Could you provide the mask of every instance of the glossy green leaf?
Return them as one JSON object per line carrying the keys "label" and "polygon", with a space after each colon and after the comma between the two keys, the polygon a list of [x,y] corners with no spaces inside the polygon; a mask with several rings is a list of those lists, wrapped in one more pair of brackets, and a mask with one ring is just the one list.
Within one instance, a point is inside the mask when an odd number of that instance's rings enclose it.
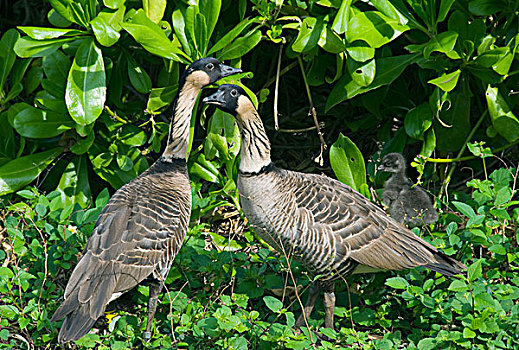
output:
{"label": "glossy green leaf", "polygon": [[47,79],[42,80],[42,87],[53,96],[64,99],[67,80],[71,65],[70,59],[60,51],[58,50],[44,57],[43,58],[43,70]]}
{"label": "glossy green leaf", "polygon": [[51,9],[48,13],[47,16],[49,23],[56,27],[64,28],[69,27],[72,23],[72,22],[68,20],[58,13],[55,9]]}
{"label": "glossy green leaf", "polygon": [[307,52],[315,48],[318,43],[323,29],[325,25],[324,21],[320,18],[318,19],[314,17],[305,17],[303,21],[297,37],[292,45],[292,49],[296,52]]}
{"label": "glossy green leaf", "polygon": [[241,57],[247,53],[255,47],[261,40],[261,33],[257,28],[246,34],[246,35],[235,40],[232,43],[217,54],[217,58],[221,60],[228,60],[237,58]]}
{"label": "glossy green leaf", "polygon": [[327,26],[324,26],[321,33],[318,43],[318,45],[328,52],[336,54],[343,52],[346,48],[345,44],[344,44],[342,39],[336,34],[335,34],[333,30]]}
{"label": "glossy green leaf", "polygon": [[340,6],[339,10],[336,15],[333,22],[332,27],[335,32],[339,34],[342,34],[346,32],[349,19],[350,5],[351,7],[352,0],[342,0],[341,6]]}
{"label": "glossy green leaf", "polygon": [[389,286],[395,289],[408,289],[406,288],[410,285],[409,284],[404,278],[400,277],[391,277],[386,280],[385,285]]}
{"label": "glossy green leaf", "polygon": [[117,163],[119,167],[121,170],[126,172],[131,170],[132,169],[134,165],[133,162],[130,157],[127,156],[123,154],[118,154],[116,157]]}
{"label": "glossy green leaf", "polygon": [[128,124],[123,126],[119,135],[119,138],[123,144],[136,147],[144,145],[147,139],[147,135],[142,129],[138,127],[133,125]]}
{"label": "glossy green leaf", "polygon": [[77,51],[68,77],[66,89],[66,102],[68,110],[73,120],[80,125],[87,125],[93,123],[99,116],[103,110],[106,97],[106,79],[102,52],[95,44],[91,38],[84,40]]}
{"label": "glossy green leaf", "polygon": [[98,42],[105,47],[109,47],[115,44],[119,40],[120,34],[102,17],[95,17],[90,23],[95,36]]}
{"label": "glossy green leaf", "polygon": [[409,29],[408,25],[402,25],[399,20],[393,19],[386,16],[380,12],[374,11],[358,12],[354,17],[350,19],[346,33],[346,38],[349,43],[353,42],[357,40],[361,40],[366,42],[373,48],[378,48],[393,40]]}
{"label": "glossy green leaf", "polygon": [[14,29],[10,29],[3,34],[0,43],[0,90],[2,89],[11,70],[14,64],[16,59],[16,55],[14,51],[14,47],[16,42],[20,37],[19,33]]}
{"label": "glossy green leaf", "polygon": [[30,27],[18,26],[17,28],[21,31],[28,35],[30,38],[38,40],[53,39],[58,38],[62,36],[75,36],[87,34],[85,32],[75,29],[62,29],[54,28],[34,27]]}
{"label": "glossy green leaf", "polygon": [[145,94],[149,93],[151,89],[152,85],[151,80],[149,76],[135,60],[131,56],[127,56],[127,61],[128,73],[130,81],[135,89],[139,92]]}
{"label": "glossy green leaf", "polygon": [[157,23],[161,21],[164,15],[167,3],[167,0],[144,0],[142,1],[144,10],[148,18],[155,23]]}
{"label": "glossy green leaf", "polygon": [[18,39],[15,45],[14,49],[17,55],[21,57],[43,57],[50,54],[60,48],[64,44],[70,42],[76,38],[51,39],[43,40],[39,40],[33,39],[29,37],[23,37]]}
{"label": "glossy green leaf", "polygon": [[41,66],[39,65],[33,65],[28,71],[25,76],[24,87],[24,89],[27,94],[31,94],[41,83],[43,78],[43,70]]}
{"label": "glossy green leaf", "polygon": [[[205,16],[206,25],[207,41],[208,41],[211,36],[213,32],[219,17],[222,4],[221,5],[221,0],[199,0],[199,9],[201,13]],[[208,46],[206,41],[205,46]]]}
{"label": "glossy green leaf", "polygon": [[445,53],[449,58],[454,59],[460,58],[458,54],[453,50],[457,39],[459,34],[453,31],[446,31],[448,32],[443,32],[431,38],[424,48],[424,58],[428,60],[430,56],[434,51]]}
{"label": "glossy green leaf", "polygon": [[347,59],[347,65],[349,73],[353,81],[360,86],[363,87],[369,86],[373,81],[375,77],[376,71],[376,62],[374,58],[365,62],[357,62],[351,59]]}
{"label": "glossy green leaf", "polygon": [[354,143],[347,137],[340,133],[338,140],[330,147],[330,163],[335,174],[338,180],[346,184],[356,190],[358,190],[362,184],[366,183],[366,172],[364,160],[362,154]]}
{"label": "glossy green leaf", "polygon": [[507,104],[506,100],[502,97],[497,88],[494,88],[489,85],[486,92],[486,98],[489,112],[493,125],[497,132],[510,142],[512,142],[519,139],[519,121]]}
{"label": "glossy green leaf", "polygon": [[425,158],[431,157],[432,154],[436,147],[436,139],[435,132],[433,128],[431,128],[425,133],[424,142],[423,142],[420,154],[421,155]]}
{"label": "glossy green leaf", "polygon": [[326,111],[330,110],[335,105],[345,100],[350,99],[358,95],[377,88],[381,86],[391,84],[403,72],[406,67],[415,62],[419,56],[417,53],[412,55],[404,55],[377,59],[376,64],[377,71],[374,80],[369,86],[365,87],[359,85],[351,78],[349,74],[346,74],[336,83],[329,96],[326,103]]}
{"label": "glossy green leaf", "polygon": [[168,86],[161,88],[153,88],[150,93],[148,100],[147,106],[147,110],[153,113],[158,111],[165,106],[170,105],[175,97],[177,90],[177,85],[172,86]]}
{"label": "glossy green leaf", "polygon": [[89,133],[84,138],[80,137],[77,137],[76,142],[70,147],[70,151],[74,153],[74,154],[81,155],[85,153],[89,150],[93,143],[95,139],[95,134],[93,131]]}
{"label": "glossy green leaf", "polygon": [[460,69],[448,74],[444,74],[441,76],[437,78],[429,80],[428,83],[430,83],[437,86],[442,90],[446,92],[448,92],[452,90],[456,87],[461,71]]}
{"label": "glossy green leaf", "polygon": [[365,62],[369,60],[374,58],[375,53],[375,49],[369,46],[363,41],[355,41],[357,42],[347,44],[346,50],[349,56],[354,60],[358,62]]}
{"label": "glossy green leaf", "polygon": [[22,136],[32,138],[47,138],[56,136],[73,127],[75,123],[67,114],[59,114],[54,112],[46,111],[30,106],[16,113],[13,121],[15,130]]}
{"label": "glossy green leaf", "polygon": [[396,8],[392,1],[388,0],[372,0],[371,2],[374,7],[388,17],[399,21],[401,23],[400,24],[404,25],[408,23],[408,19]]}
{"label": "glossy green leaf", "polygon": [[451,151],[458,150],[464,143],[467,136],[471,129],[470,117],[472,100],[466,83],[463,78],[459,80],[457,88],[450,92],[449,103],[445,103],[439,114],[436,118],[434,125],[438,150],[443,151]]}
{"label": "glossy green leaf", "polygon": [[159,26],[153,22],[147,17],[142,9],[141,9],[127,16],[127,22],[122,23],[122,27],[140,44],[149,52],[158,56],[170,59],[187,64],[189,63],[191,59],[175,45],[169,40]]}
{"label": "glossy green leaf", "polygon": [[176,36],[182,45],[183,50],[189,55],[191,55],[191,46],[185,31],[185,25],[186,25],[184,17],[184,12],[180,9],[176,9],[173,13],[172,17],[173,23],[173,28],[175,32]]}
{"label": "glossy green leaf", "polygon": [[406,132],[410,137],[421,140],[424,140],[424,133],[431,127],[432,123],[432,113],[428,104],[427,103],[423,103],[418,106],[410,110],[406,115],[404,122]]}
{"label": "glossy green leaf", "polygon": [[103,4],[107,7],[111,9],[117,9],[124,5],[124,4],[126,0],[103,0]]}
{"label": "glossy green leaf", "polygon": [[263,299],[265,303],[265,304],[271,311],[275,313],[279,313],[283,308],[283,304],[281,301],[274,297],[270,296],[264,296]]}
{"label": "glossy green leaf", "polygon": [[50,150],[25,156],[13,160],[5,164],[0,167],[0,195],[4,195],[19,190],[34,180],[62,151],[62,147],[58,147]]}
{"label": "glossy green leaf", "polygon": [[78,204],[83,208],[87,207],[91,200],[91,194],[88,176],[86,157],[82,156],[73,159],[67,166],[60,179],[57,189],[60,194],[62,202],[65,206]]}
{"label": "glossy green leaf", "polygon": [[69,21],[78,24],[75,20],[71,10],[70,5],[73,0],[49,0],[49,2],[56,12],[64,18]]}
{"label": "glossy green leaf", "polygon": [[218,41],[215,44],[208,52],[207,55],[210,55],[225,48],[229,46],[232,41],[239,36],[242,32],[248,28],[253,21],[253,19],[246,19],[243,20],[227,33]]}
{"label": "glossy green leaf", "polygon": [[480,16],[486,16],[497,13],[506,9],[507,5],[507,1],[503,0],[473,0],[469,2],[468,7],[469,11],[475,15]]}
{"label": "glossy green leaf", "polygon": [[479,259],[472,264],[467,268],[467,277],[470,282],[472,282],[481,277],[482,273],[482,261],[483,260]]}

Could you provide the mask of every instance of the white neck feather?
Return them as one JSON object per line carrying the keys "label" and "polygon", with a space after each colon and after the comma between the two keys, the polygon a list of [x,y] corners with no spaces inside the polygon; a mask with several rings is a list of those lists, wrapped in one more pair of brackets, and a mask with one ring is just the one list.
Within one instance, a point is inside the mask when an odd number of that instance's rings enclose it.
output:
{"label": "white neck feather", "polygon": [[270,152],[270,143],[259,115],[250,100],[244,97],[240,97],[239,103],[239,107],[237,111],[237,117],[241,132],[241,158],[239,171],[249,173],[257,173],[264,167],[271,163]]}
{"label": "white neck feather", "polygon": [[175,158],[178,159],[186,159],[187,148],[189,141],[189,128],[195,102],[201,88],[187,81],[183,86],[182,86],[177,99],[172,122],[170,128],[167,147],[162,156],[163,161],[170,161]]}

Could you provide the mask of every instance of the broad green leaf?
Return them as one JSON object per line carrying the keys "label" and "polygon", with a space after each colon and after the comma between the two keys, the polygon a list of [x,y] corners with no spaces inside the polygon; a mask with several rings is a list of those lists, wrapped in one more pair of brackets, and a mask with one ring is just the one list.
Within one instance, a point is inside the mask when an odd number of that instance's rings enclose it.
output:
{"label": "broad green leaf", "polygon": [[340,133],[338,140],[330,147],[330,162],[333,170],[338,180],[346,184],[356,190],[358,190],[362,184],[366,183],[366,172],[364,160],[362,154],[354,143],[347,137]]}
{"label": "broad green leaf", "polygon": [[482,276],[482,261],[483,260],[479,259],[476,261],[467,268],[467,277],[470,282],[471,282]]}
{"label": "broad green leaf", "polygon": [[24,85],[24,89],[27,95],[31,94],[41,83],[43,78],[43,70],[41,66],[39,65],[33,65],[28,71],[26,75],[25,74]]}
{"label": "broad green leaf", "polygon": [[44,40],[39,40],[33,39],[29,37],[23,37],[18,39],[15,45],[14,49],[17,55],[21,57],[43,57],[50,54],[55,51],[59,48],[64,44],[72,41],[77,38],[50,39]]}
{"label": "broad green leaf", "polygon": [[424,58],[428,60],[430,56],[434,51],[445,53],[448,57],[452,59],[456,59],[460,58],[458,54],[453,50],[456,43],[458,37],[458,33],[452,31],[443,32],[432,37],[426,45],[424,49]]}
{"label": "broad green leaf", "polygon": [[63,36],[72,36],[85,35],[86,33],[82,31],[74,29],[62,29],[54,28],[34,27],[30,27],[18,26],[17,28],[29,36],[30,38],[38,40],[54,39]]}
{"label": "broad green leaf", "polygon": [[[230,152],[235,157],[240,149],[240,132],[232,116],[218,109],[211,117],[208,126],[208,133],[209,137],[204,144],[204,152],[206,155],[206,159],[211,159],[216,155],[216,151],[222,154],[225,159]],[[212,150],[213,147],[217,149]]]}
{"label": "broad green leaf", "polygon": [[121,6],[121,7],[114,11],[113,10],[105,9],[98,13],[96,18],[102,19],[106,24],[112,27],[114,31],[118,32],[122,29],[121,24],[124,18],[125,10],[126,10],[125,6]]}
{"label": "broad green leaf", "polygon": [[489,112],[493,125],[497,132],[510,142],[512,142],[519,139],[519,121],[510,108],[505,100],[498,91],[498,88],[493,88],[489,84],[486,93],[486,98]]}
{"label": "broad green leaf", "polygon": [[53,8],[48,12],[47,16],[49,23],[56,27],[59,27],[64,28],[69,27],[72,23],[72,22],[68,20],[61,15]]}
{"label": "broad green leaf", "polygon": [[375,53],[375,49],[369,46],[363,41],[358,41],[351,43],[347,44],[346,50],[349,56],[354,60],[358,62],[364,62],[374,58]]}
{"label": "broad green leaf", "polygon": [[430,83],[437,86],[442,90],[446,92],[448,92],[452,90],[456,87],[461,71],[460,69],[448,74],[444,74],[441,76],[437,78],[429,80],[428,83]]}
{"label": "broad green leaf", "polygon": [[115,44],[119,40],[120,34],[108,23],[106,21],[103,17],[97,16],[99,17],[94,18],[90,23],[95,36],[98,42],[105,47],[109,47]]}
{"label": "broad green leaf", "polygon": [[122,171],[126,172],[130,171],[133,167],[134,166],[133,162],[130,157],[127,156],[123,154],[118,154],[116,157],[117,163],[119,167]]}
{"label": "broad green leaf", "polygon": [[167,0],[143,0],[143,7],[146,14],[149,19],[155,23],[157,23],[161,21],[164,15],[167,3]]}
{"label": "broad green leaf", "polygon": [[14,47],[16,42],[20,37],[19,33],[14,29],[10,29],[4,33],[0,41],[0,89],[1,91],[7,78],[14,64],[16,59],[16,55],[14,51]]}
{"label": "broad green leaf", "polygon": [[371,2],[374,7],[388,17],[399,21],[401,23],[400,24],[404,25],[408,23],[408,19],[395,7],[390,0],[372,0]]}
{"label": "broad green leaf", "polygon": [[351,78],[349,74],[346,74],[336,83],[329,96],[326,103],[326,112],[337,104],[345,100],[350,99],[358,95],[385,85],[391,84],[396,78],[400,76],[406,67],[415,62],[419,58],[419,54],[413,54],[411,55],[406,55],[390,57],[378,59],[376,60],[377,69],[375,77],[373,81],[369,86],[365,87],[360,86]]}
{"label": "broad green leaf", "polygon": [[23,109],[15,115],[13,123],[14,123],[14,127],[19,134],[25,137],[32,138],[48,138],[56,136],[73,127],[75,123],[67,114],[61,114],[36,108],[30,106],[30,107]]}
{"label": "broad green leaf", "polygon": [[212,53],[216,52],[225,48],[239,35],[250,26],[254,19],[244,19],[220,39],[215,44],[208,52],[207,55],[211,55]]}
{"label": "broad green leaf", "polygon": [[376,73],[376,60],[372,59],[365,62],[357,62],[351,59],[347,59],[347,64],[348,70],[354,82],[360,86],[363,87],[369,86],[373,81]]}
{"label": "broad green leaf", "polygon": [[328,52],[335,54],[343,52],[346,48],[345,44],[344,44],[342,39],[336,34],[334,32],[331,28],[325,25],[322,30],[318,43],[318,45]]}
{"label": "broad green leaf", "polygon": [[68,77],[66,89],[66,102],[68,110],[73,120],[80,125],[87,125],[93,123],[99,116],[103,110],[106,97],[106,79],[102,52],[95,44],[91,37],[83,41],[77,51]]}
{"label": "broad green leaf", "polygon": [[221,6],[221,0],[199,0],[199,7],[200,13],[204,15],[206,23],[207,42],[204,43],[205,47],[207,47],[208,42],[213,32],[219,17]]}
{"label": "broad green leaf", "polygon": [[408,289],[406,288],[410,285],[409,284],[404,278],[400,277],[391,277],[393,278],[388,278],[385,283],[385,285],[389,286],[396,289]]}
{"label": "broad green leaf", "polygon": [[469,218],[475,217],[476,215],[472,207],[465,203],[456,201],[453,201],[452,204],[463,214]]}
{"label": "broad green leaf", "polygon": [[436,139],[435,132],[433,128],[430,128],[425,134],[424,142],[423,142],[420,154],[421,155],[425,158],[429,158],[432,154],[434,150],[436,147]]}
{"label": "broad green leaf", "polygon": [[454,4],[455,0],[441,0],[440,7],[436,21],[436,23],[439,23],[445,20],[449,11],[453,4]]}
{"label": "broad green leaf", "polygon": [[468,286],[467,285],[463,280],[456,280],[452,281],[448,289],[448,290],[458,292],[464,292],[468,290]]}
{"label": "broad green leaf", "polygon": [[59,50],[58,50],[48,55],[43,57],[43,70],[47,79],[42,80],[42,84],[43,88],[52,95],[56,97],[64,100],[67,80],[71,65],[70,59]]}
{"label": "broad green leaf", "polygon": [[352,0],[342,0],[342,2],[338,12],[337,13],[333,22],[332,27],[335,32],[339,34],[342,34],[346,32],[348,24],[350,8]]}
{"label": "broad green leaf", "polygon": [[181,43],[184,50],[188,55],[191,55],[191,50],[190,41],[189,41],[185,31],[185,20],[183,12],[181,9],[176,9],[173,13],[172,18],[173,28],[177,37]]}
{"label": "broad green leaf", "polygon": [[207,181],[214,183],[218,183],[218,176],[208,169],[203,166],[197,162],[196,162],[191,165],[189,169],[189,173],[197,176]]}
{"label": "broad green leaf", "polygon": [[374,11],[358,12],[354,17],[350,19],[346,33],[346,38],[349,43],[353,42],[357,40],[361,40],[366,42],[373,48],[378,48],[393,40],[405,31],[409,30],[409,26],[401,24],[399,20],[390,18],[380,12]]}
{"label": "broad green leaf", "polygon": [[142,9],[141,9],[131,14],[127,14],[127,22],[122,23],[122,27],[140,44],[149,52],[160,57],[171,59],[188,65],[191,60],[189,57],[167,38],[165,34],[158,25],[153,22],[147,17]]}
{"label": "broad green leaf", "polygon": [[93,143],[95,138],[95,134],[93,131],[89,133],[88,134],[85,138],[77,137],[76,142],[77,143],[73,144],[70,148],[70,151],[74,153],[74,154],[81,155],[85,153],[89,150]]}
{"label": "broad green leaf", "polygon": [[499,47],[484,52],[476,57],[475,62],[476,63],[481,66],[487,68],[491,67],[496,64],[507,55],[509,51],[508,47]]}
{"label": "broad green leaf", "polygon": [[73,159],[67,166],[60,179],[57,189],[60,194],[62,202],[65,206],[79,204],[82,208],[86,208],[90,202],[91,198],[91,192],[88,177],[86,157],[82,156]]}
{"label": "broad green leaf", "polygon": [[206,53],[208,39],[207,34],[207,27],[205,17],[202,13],[195,13],[195,41],[199,56],[205,56],[205,51]]}
{"label": "broad green leaf", "polygon": [[172,86],[168,86],[161,88],[153,88],[150,93],[148,100],[147,106],[147,110],[153,113],[157,112],[159,110],[165,106],[170,105],[175,97],[177,90],[177,84]]}
{"label": "broad green leaf", "polygon": [[266,305],[269,309],[275,313],[279,313],[283,308],[283,303],[279,300],[276,298],[272,296],[264,296],[263,299]]}
{"label": "broad green leaf", "polygon": [[471,129],[470,119],[471,107],[471,93],[468,89],[468,85],[466,81],[462,76],[457,85],[456,89],[449,93],[448,102],[443,107],[437,116],[434,125],[436,136],[438,150],[443,151],[453,151],[458,150],[464,143],[467,136]]}
{"label": "broad green leaf", "polygon": [[12,127],[7,119],[8,111],[3,111],[5,112],[0,113],[0,125],[3,125],[0,129],[0,157],[5,159],[14,158],[16,154],[16,141],[15,134]]}
{"label": "broad green leaf", "polygon": [[406,132],[410,137],[421,140],[424,140],[424,133],[431,127],[432,123],[432,114],[428,103],[423,103],[418,106],[410,110],[406,115],[404,122]]}
{"label": "broad green leaf", "polygon": [[221,60],[228,60],[237,58],[241,57],[247,53],[255,47],[261,40],[261,32],[257,28],[246,34],[246,35],[235,40],[232,43],[217,54],[217,58]]}
{"label": "broad green leaf", "polygon": [[103,0],[103,4],[107,7],[111,9],[117,9],[124,5],[124,4],[126,0]]}
{"label": "broad green leaf", "polygon": [[471,0],[469,4],[468,8],[471,13],[478,16],[486,16],[500,12],[506,9],[507,5],[507,1],[501,0]]}
{"label": "broad green leaf", "polygon": [[49,2],[56,12],[64,18],[69,21],[78,24],[75,20],[74,15],[73,17],[72,12],[70,6],[73,0],[49,0]]}
{"label": "broad green leaf", "polygon": [[152,85],[151,80],[149,76],[135,60],[131,56],[127,56],[128,69],[128,73],[130,81],[135,89],[139,92],[145,94],[149,93],[151,89]]}
{"label": "broad green leaf", "polygon": [[144,145],[147,139],[146,133],[140,128],[134,125],[128,124],[123,126],[119,135],[119,138],[123,144],[131,146],[136,146],[136,147]]}
{"label": "broad green leaf", "polygon": [[320,18],[310,17],[306,17],[303,21],[297,37],[292,45],[292,49],[296,52],[307,52],[315,48],[318,43],[323,29],[325,25],[324,21]]}
{"label": "broad green leaf", "polygon": [[0,167],[0,195],[4,195],[19,190],[31,182],[62,152],[63,148],[59,147],[50,150],[25,156],[13,160]]}

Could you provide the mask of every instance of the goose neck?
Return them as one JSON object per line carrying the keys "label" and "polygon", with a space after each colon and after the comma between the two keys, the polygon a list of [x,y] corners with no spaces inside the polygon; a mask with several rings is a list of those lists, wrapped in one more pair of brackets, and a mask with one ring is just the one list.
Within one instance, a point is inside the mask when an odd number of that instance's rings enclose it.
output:
{"label": "goose neck", "polygon": [[237,118],[241,133],[241,149],[240,172],[245,173],[258,173],[264,168],[271,164],[270,151],[270,143],[259,115],[251,103],[251,108],[247,108],[246,110],[239,111]]}

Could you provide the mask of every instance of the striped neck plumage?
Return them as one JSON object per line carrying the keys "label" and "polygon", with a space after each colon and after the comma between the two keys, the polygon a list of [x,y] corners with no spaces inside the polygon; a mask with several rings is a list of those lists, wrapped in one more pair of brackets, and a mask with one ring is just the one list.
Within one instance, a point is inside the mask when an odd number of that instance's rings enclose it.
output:
{"label": "striped neck plumage", "polygon": [[186,159],[187,155],[187,149],[189,141],[189,133],[190,123],[193,111],[193,107],[201,88],[187,81],[183,85],[179,87],[180,89],[176,102],[172,121],[170,127],[167,147],[163,154],[161,159],[164,161],[170,162],[174,159]]}
{"label": "striped neck plumage", "polygon": [[265,131],[263,124],[259,115],[251,102],[247,99],[244,103],[240,103],[240,106],[237,110],[237,118],[241,131],[241,158],[239,170],[243,173],[260,173],[263,169],[271,164],[270,151],[270,143]]}

